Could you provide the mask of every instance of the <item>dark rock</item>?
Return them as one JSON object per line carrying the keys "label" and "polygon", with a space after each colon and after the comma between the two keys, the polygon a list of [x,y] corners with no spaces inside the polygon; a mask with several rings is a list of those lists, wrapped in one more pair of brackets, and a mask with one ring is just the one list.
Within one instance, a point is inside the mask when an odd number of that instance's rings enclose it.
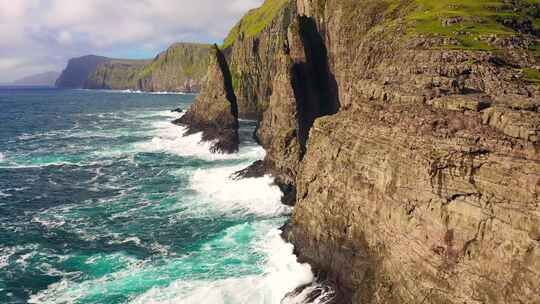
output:
{"label": "dark rock", "polygon": [[259,160],[255,162],[246,168],[242,170],[236,172],[232,174],[231,178],[235,180],[238,180],[248,178],[258,178],[263,176],[267,173],[267,169],[265,164],[264,161]]}
{"label": "dark rock", "polygon": [[282,302],[287,303],[313,303],[336,304],[341,304],[339,297],[334,290],[329,284],[328,282],[320,284],[318,280],[312,283],[302,286],[287,294]]}

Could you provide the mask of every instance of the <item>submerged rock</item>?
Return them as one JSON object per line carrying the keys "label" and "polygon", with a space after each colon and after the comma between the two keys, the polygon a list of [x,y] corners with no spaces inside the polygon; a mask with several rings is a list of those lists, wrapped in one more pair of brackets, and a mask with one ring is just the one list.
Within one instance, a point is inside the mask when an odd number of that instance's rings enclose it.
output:
{"label": "submerged rock", "polygon": [[176,108],[176,109],[171,110],[171,112],[180,113],[184,113],[185,111],[184,110],[180,108]]}

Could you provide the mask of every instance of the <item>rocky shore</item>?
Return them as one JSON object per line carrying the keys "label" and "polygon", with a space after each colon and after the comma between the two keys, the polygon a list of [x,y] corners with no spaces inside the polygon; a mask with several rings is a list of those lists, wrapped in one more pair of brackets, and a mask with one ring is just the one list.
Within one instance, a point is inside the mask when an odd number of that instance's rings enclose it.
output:
{"label": "rocky shore", "polygon": [[[285,194],[284,201],[296,207],[290,223],[284,230],[284,237],[293,243],[301,261],[308,262],[335,290],[334,303],[540,303],[540,35],[535,26],[540,18],[538,2],[530,1],[496,1],[496,6],[470,1],[439,1],[295,0],[267,0],[261,8],[252,11],[236,25],[223,48],[215,49],[201,95],[179,123],[189,126],[191,132],[203,132],[203,139],[215,141],[215,151],[233,152],[238,148],[237,118],[256,118],[260,122],[255,136],[268,153],[266,159],[239,173],[237,177],[272,173]],[[252,20],[264,20],[262,25]]]}

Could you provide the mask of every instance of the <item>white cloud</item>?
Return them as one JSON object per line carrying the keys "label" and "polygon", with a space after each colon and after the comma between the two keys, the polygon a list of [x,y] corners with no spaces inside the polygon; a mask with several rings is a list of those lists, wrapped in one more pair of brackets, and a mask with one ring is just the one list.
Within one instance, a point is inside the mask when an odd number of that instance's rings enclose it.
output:
{"label": "white cloud", "polygon": [[[261,4],[263,0],[231,0],[227,1],[205,0],[0,0],[0,82],[11,80],[35,72],[36,67],[60,69],[70,57],[92,54],[113,54],[136,50],[142,51],[149,50],[156,52],[177,41],[198,41],[202,42],[219,41],[224,38],[230,28],[246,11]],[[19,60],[17,65],[13,65],[15,58]],[[8,68],[8,61],[13,63]]]}
{"label": "white cloud", "polygon": [[58,38],[58,42],[61,44],[67,45],[71,43],[73,39],[72,35],[70,32],[63,30],[59,32]]}
{"label": "white cloud", "polygon": [[0,70],[9,70],[14,69],[18,67],[24,63],[24,59],[20,58],[0,58]]}

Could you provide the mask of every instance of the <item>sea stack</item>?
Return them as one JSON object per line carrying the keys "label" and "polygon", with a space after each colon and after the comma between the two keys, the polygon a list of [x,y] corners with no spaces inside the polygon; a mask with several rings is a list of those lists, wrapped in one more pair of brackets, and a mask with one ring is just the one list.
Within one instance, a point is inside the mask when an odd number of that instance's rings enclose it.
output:
{"label": "sea stack", "polygon": [[238,151],[239,140],[238,133],[238,107],[236,97],[234,93],[231,75],[224,55],[217,45],[214,45],[211,52],[208,71],[202,93],[197,100],[187,111],[181,118],[175,121],[176,124],[183,125],[188,127],[187,135],[195,133],[202,132],[202,140],[213,142],[211,150],[218,153],[232,153]]}

